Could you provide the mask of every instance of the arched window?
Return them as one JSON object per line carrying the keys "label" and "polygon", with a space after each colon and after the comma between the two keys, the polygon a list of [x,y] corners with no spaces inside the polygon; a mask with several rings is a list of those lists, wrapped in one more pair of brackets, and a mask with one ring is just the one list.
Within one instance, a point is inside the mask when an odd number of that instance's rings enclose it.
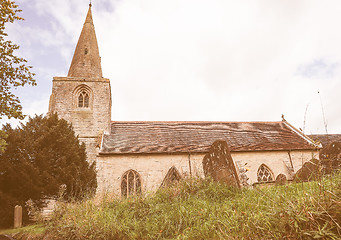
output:
{"label": "arched window", "polygon": [[175,182],[178,182],[182,178],[179,172],[176,168],[175,166],[174,166],[170,168],[165,177],[161,185],[161,187],[166,186],[168,186]]}
{"label": "arched window", "polygon": [[87,92],[85,91],[81,91],[78,97],[78,107],[83,108],[88,108],[89,106],[89,96]]}
{"label": "arched window", "polygon": [[75,108],[82,109],[92,109],[93,93],[92,89],[88,86],[85,84],[81,84],[76,87],[73,92],[73,103]]}
{"label": "arched window", "polygon": [[264,164],[262,164],[259,168],[257,172],[257,178],[258,182],[265,182],[274,181],[274,177],[272,171]]}
{"label": "arched window", "polygon": [[137,172],[133,170],[129,170],[123,175],[121,183],[121,192],[122,196],[127,197],[142,193],[141,192],[141,180],[140,176]]}

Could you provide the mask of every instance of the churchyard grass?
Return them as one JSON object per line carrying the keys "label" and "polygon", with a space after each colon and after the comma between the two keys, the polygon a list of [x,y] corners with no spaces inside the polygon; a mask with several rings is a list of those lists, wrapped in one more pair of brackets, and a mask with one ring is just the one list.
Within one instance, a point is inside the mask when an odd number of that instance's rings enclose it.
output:
{"label": "churchyard grass", "polygon": [[0,231],[0,235],[2,234],[6,234],[14,236],[24,236],[24,235],[33,237],[34,236],[38,236],[38,237],[44,234],[46,229],[46,226],[43,224],[31,224],[33,225],[28,225],[20,228],[8,229],[1,229]]}
{"label": "churchyard grass", "polygon": [[91,200],[76,203],[61,205],[51,221],[47,225],[47,233],[50,239],[340,239],[341,233],[341,172],[333,176],[325,177],[318,181],[302,183],[296,183],[280,186],[272,186],[236,189],[230,188],[210,180],[190,179],[168,188],[162,188],[158,192],[122,200],[116,199],[111,200],[105,199],[99,204]]}

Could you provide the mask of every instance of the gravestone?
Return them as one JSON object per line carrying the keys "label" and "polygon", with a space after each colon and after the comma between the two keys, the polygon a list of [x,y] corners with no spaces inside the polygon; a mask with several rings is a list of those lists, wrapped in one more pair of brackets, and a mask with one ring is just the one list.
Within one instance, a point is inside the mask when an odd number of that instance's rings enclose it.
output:
{"label": "gravestone", "polygon": [[227,141],[217,140],[212,144],[208,153],[204,156],[203,161],[203,168],[205,177],[212,177],[213,180],[225,183],[230,186],[241,187],[240,182],[236,167],[231,156]]}
{"label": "gravestone", "polygon": [[322,166],[319,159],[312,159],[309,161],[304,163],[302,167],[302,168],[297,171],[295,176],[294,179],[296,182],[307,181],[316,180],[320,178],[322,173]]}
{"label": "gravestone", "polygon": [[14,209],[14,228],[18,228],[22,227],[22,207],[18,205],[16,205]]}
{"label": "gravestone", "polygon": [[320,152],[320,157],[322,166],[323,165],[325,173],[329,174],[336,170],[341,168],[341,142],[333,142],[325,146]]}
{"label": "gravestone", "polygon": [[285,175],[281,173],[282,174],[280,174],[277,176],[275,181],[276,185],[282,185],[286,184],[287,180],[286,176]]}
{"label": "gravestone", "polygon": [[165,177],[162,183],[161,182],[161,187],[165,187],[170,186],[175,183],[180,181],[182,178],[180,174],[177,169],[174,166],[170,168]]}

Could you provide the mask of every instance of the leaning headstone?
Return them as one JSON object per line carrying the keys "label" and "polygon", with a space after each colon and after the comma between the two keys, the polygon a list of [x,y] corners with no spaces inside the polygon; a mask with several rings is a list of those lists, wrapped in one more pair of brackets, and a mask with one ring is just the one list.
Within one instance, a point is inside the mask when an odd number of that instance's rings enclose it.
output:
{"label": "leaning headstone", "polygon": [[277,176],[275,181],[276,185],[282,185],[286,184],[287,180],[286,176],[285,175],[281,173],[282,174],[280,174]]}
{"label": "leaning headstone", "polygon": [[161,182],[161,187],[165,187],[170,186],[175,183],[179,182],[182,178],[180,174],[176,168],[175,166],[174,166],[170,168],[165,177],[162,183]]}
{"label": "leaning headstone", "polygon": [[322,170],[322,166],[319,159],[312,159],[309,161],[304,163],[301,169],[298,170],[295,175],[294,179],[296,182],[307,181],[316,180],[320,178],[321,176]]}
{"label": "leaning headstone", "polygon": [[18,205],[16,205],[14,209],[14,228],[18,228],[22,227],[22,207]]}
{"label": "leaning headstone", "polygon": [[237,187],[241,186],[238,174],[235,165],[231,156],[227,141],[217,140],[212,144],[208,153],[204,156],[203,161],[203,168],[205,177],[212,177],[213,180],[226,183],[228,185]]}

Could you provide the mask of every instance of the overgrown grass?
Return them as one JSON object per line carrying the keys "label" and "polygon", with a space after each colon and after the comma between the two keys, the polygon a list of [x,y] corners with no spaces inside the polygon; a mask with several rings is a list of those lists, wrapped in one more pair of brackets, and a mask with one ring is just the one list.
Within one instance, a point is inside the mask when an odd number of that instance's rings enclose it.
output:
{"label": "overgrown grass", "polygon": [[0,232],[0,236],[1,234],[14,235],[21,235],[28,234],[31,236],[36,236],[34,235],[40,236],[44,234],[47,227],[42,224],[34,224],[32,225],[28,225],[20,228],[10,229],[1,229]]}
{"label": "overgrown grass", "polygon": [[310,239],[340,239],[341,233],[341,174],[339,173],[331,177],[326,177],[319,181],[278,186],[237,189],[228,188],[223,184],[216,183],[209,180],[193,179],[185,181],[173,187],[165,189],[160,189],[157,193],[123,200],[105,200],[99,205],[90,200],[79,203],[64,205],[57,211],[47,229],[50,238],[61,239]]}

